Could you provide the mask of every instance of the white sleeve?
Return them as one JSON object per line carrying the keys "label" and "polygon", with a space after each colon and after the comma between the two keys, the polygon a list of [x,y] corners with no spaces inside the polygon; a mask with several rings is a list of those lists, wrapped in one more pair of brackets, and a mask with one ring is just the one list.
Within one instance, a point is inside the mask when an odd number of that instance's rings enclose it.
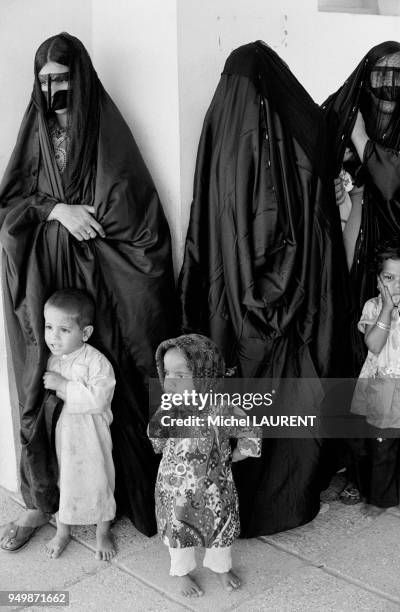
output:
{"label": "white sleeve", "polygon": [[378,318],[381,309],[376,299],[370,299],[365,303],[360,320],[358,323],[358,329],[363,333],[365,333],[366,325],[374,325]]}
{"label": "white sleeve", "polygon": [[101,413],[110,408],[116,382],[113,369],[110,363],[104,356],[99,353],[91,358],[88,364],[88,373],[84,381],[68,381],[66,387],[66,400],[64,406],[64,412],[72,414],[95,414]]}

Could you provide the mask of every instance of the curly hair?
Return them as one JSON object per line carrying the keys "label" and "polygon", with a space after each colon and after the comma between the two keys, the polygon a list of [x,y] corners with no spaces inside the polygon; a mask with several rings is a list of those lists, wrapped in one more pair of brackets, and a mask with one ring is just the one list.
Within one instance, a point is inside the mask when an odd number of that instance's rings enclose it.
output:
{"label": "curly hair", "polygon": [[383,269],[385,261],[389,259],[396,260],[400,260],[400,235],[384,241],[380,243],[375,247],[373,259],[371,263],[371,271],[378,275]]}

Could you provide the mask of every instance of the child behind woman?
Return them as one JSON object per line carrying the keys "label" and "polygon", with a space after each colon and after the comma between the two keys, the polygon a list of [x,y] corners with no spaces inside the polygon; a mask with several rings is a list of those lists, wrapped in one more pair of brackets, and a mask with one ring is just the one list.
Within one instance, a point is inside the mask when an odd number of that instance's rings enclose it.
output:
{"label": "child behind woman", "polygon": [[101,352],[86,343],[93,331],[94,302],[84,291],[69,289],[56,292],[49,298],[44,307],[45,327],[45,341],[51,353],[43,379],[45,388],[53,391],[65,402],[55,430],[55,442],[59,473],[59,485],[60,495],[59,510],[56,516],[57,530],[55,537],[47,544],[47,551],[50,557],[55,558],[59,556],[70,541],[70,525],[96,524],[96,559],[109,561],[115,553],[110,534],[110,524],[115,515],[114,484],[115,478],[110,430],[112,418],[111,405],[115,384],[113,367]]}
{"label": "child behind woman", "polygon": [[400,466],[400,442],[398,438],[400,430],[400,321],[398,308],[400,299],[400,239],[385,243],[376,249],[375,265],[379,295],[367,301],[364,307],[358,327],[365,335],[365,342],[368,348],[368,355],[361,371],[352,402],[352,412],[366,416],[367,423],[371,426],[371,436],[366,442],[367,455],[360,467],[360,489],[366,501],[362,511],[368,516],[376,516],[388,508],[399,504]]}
{"label": "child behind woman", "polygon": [[[240,530],[237,494],[231,471],[231,461],[238,461],[250,456],[259,456],[261,451],[260,439],[239,436],[237,431],[205,425],[191,428],[189,437],[150,437],[155,450],[163,454],[159,469],[156,486],[156,517],[160,536],[168,546],[171,560],[170,575],[175,576],[182,594],[190,597],[203,595],[202,590],[191,573],[196,567],[195,546],[206,547],[203,565],[218,574],[225,589],[231,591],[241,585],[238,577],[232,572],[231,547]],[[185,390],[203,392],[218,389],[218,379],[224,376],[225,364],[217,346],[207,338],[194,333],[165,341],[157,348],[156,359],[160,380],[165,392],[182,394]],[[208,406],[199,413],[203,418],[220,410],[219,406]],[[150,435],[154,435],[158,421],[159,411],[150,424]],[[232,454],[229,437],[239,437],[237,446]],[[194,407],[184,407],[189,415]],[[250,430],[239,432],[247,436]]]}

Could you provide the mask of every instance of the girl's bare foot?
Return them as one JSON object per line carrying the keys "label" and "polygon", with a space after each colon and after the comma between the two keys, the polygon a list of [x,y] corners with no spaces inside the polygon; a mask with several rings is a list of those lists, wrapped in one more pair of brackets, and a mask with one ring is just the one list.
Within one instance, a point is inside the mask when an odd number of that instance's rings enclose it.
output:
{"label": "girl's bare foot", "polygon": [[381,508],[374,505],[365,503],[361,508],[361,512],[365,517],[370,518],[375,518],[379,516],[386,511],[386,508]]}
{"label": "girl's bare foot", "polygon": [[195,579],[188,574],[183,576],[174,576],[174,578],[179,585],[181,595],[188,597],[199,597],[203,595],[203,591],[197,583]]}
{"label": "girl's bare foot", "polygon": [[116,552],[112,539],[110,531],[110,525],[111,521],[104,521],[97,524],[96,533],[96,551],[95,558],[98,560],[109,561],[115,556]]}
{"label": "girl's bare foot", "polygon": [[226,591],[230,592],[240,587],[241,583],[239,578],[231,571],[227,571],[229,572],[222,573],[218,573],[218,576],[222,585],[225,589]]}

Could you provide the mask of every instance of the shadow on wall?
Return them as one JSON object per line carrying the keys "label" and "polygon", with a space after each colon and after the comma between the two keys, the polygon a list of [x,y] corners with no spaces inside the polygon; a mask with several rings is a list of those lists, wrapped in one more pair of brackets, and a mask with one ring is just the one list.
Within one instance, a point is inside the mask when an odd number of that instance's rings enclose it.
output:
{"label": "shadow on wall", "polygon": [[318,0],[318,8],[320,11],[363,14],[386,15],[399,16],[400,14],[400,4],[399,0]]}

